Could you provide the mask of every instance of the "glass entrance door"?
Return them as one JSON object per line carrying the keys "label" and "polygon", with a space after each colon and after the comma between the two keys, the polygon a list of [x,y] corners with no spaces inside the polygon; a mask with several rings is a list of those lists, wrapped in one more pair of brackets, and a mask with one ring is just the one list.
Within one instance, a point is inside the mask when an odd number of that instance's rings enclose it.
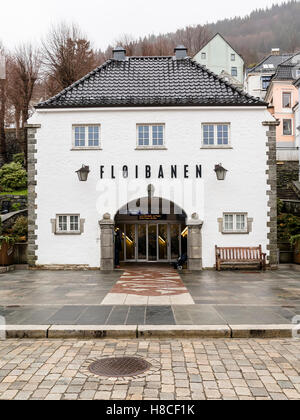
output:
{"label": "glass entrance door", "polygon": [[158,259],[161,261],[168,261],[169,257],[169,253],[168,226],[167,224],[158,224]]}
{"label": "glass entrance door", "polygon": [[148,227],[148,261],[153,261],[151,262],[157,261],[157,225],[153,224],[149,224]]}
{"label": "glass entrance door", "polygon": [[138,247],[138,257],[137,257],[139,261],[147,261],[147,225],[145,224],[141,224],[137,225],[137,235],[138,239],[137,243]]}
{"label": "glass entrance door", "polygon": [[124,257],[120,259],[130,262],[167,262],[176,261],[181,254],[182,249],[181,238],[181,224],[159,223],[142,223],[126,224],[120,224],[121,232],[124,232],[122,236],[124,239]]}
{"label": "glass entrance door", "polygon": [[136,259],[136,225],[134,224],[126,224],[125,227],[125,238],[126,260],[129,261],[135,261]]}
{"label": "glass entrance door", "polygon": [[180,244],[181,238],[180,225],[176,224],[171,224],[170,227],[170,250],[171,260],[177,260],[180,256],[181,249]]}

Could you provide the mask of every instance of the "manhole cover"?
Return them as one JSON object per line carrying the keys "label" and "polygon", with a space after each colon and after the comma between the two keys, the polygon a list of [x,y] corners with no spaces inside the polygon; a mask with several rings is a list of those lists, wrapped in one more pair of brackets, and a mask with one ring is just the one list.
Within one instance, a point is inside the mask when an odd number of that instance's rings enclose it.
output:
{"label": "manhole cover", "polygon": [[151,368],[151,364],[145,360],[140,358],[132,357],[121,357],[119,358],[108,358],[102,359],[92,363],[88,368],[90,372],[94,374],[99,376],[112,377],[131,377],[139,375],[143,373]]}

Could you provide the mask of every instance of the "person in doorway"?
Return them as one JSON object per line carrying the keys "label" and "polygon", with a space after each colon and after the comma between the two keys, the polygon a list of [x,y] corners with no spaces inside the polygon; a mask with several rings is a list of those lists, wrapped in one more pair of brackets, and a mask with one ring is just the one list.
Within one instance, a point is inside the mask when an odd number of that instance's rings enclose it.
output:
{"label": "person in doorway", "polygon": [[122,250],[122,244],[121,233],[119,228],[118,227],[115,231],[115,268],[119,269],[120,267],[120,253]]}

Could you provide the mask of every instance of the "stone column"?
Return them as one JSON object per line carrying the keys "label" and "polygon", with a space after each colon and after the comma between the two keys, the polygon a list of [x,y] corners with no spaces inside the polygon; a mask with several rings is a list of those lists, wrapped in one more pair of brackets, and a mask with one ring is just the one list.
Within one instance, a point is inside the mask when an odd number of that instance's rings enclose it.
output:
{"label": "stone column", "polygon": [[38,245],[36,244],[37,240],[37,236],[36,232],[38,227],[36,222],[37,220],[37,206],[36,202],[37,198],[36,190],[37,180],[36,181],[37,173],[36,166],[37,162],[36,158],[37,148],[37,130],[42,127],[39,125],[29,124],[25,126],[27,130],[28,154],[27,158],[28,170],[28,252],[27,250],[28,257],[28,264],[30,268],[35,267],[37,259],[37,255]]}
{"label": "stone column", "polygon": [[202,229],[203,221],[200,220],[198,214],[193,214],[191,219],[187,221],[188,233],[187,243],[188,253],[188,269],[192,271],[197,271],[202,270]]}
{"label": "stone column", "polygon": [[107,213],[108,214],[104,214],[103,219],[99,222],[101,234],[100,236],[101,246],[101,265],[100,267],[101,271],[110,271],[114,270],[114,228],[115,224],[113,220],[111,220],[111,216]]}
{"label": "stone column", "polygon": [[270,187],[267,193],[269,199],[268,204],[269,209],[268,214],[268,219],[267,225],[269,229],[267,250],[269,251],[268,263],[271,269],[278,269],[278,255],[277,232],[277,173],[276,150],[276,128],[280,123],[278,120],[276,121],[269,121],[263,122],[263,126],[269,127],[269,131],[267,133],[267,163],[268,169],[266,173],[267,175],[267,183]]}

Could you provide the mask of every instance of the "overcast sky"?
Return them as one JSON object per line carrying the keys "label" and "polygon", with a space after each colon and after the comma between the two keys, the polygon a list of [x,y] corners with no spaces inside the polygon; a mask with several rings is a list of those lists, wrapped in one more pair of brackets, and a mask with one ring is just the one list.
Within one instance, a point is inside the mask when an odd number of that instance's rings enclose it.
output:
{"label": "overcast sky", "polygon": [[105,49],[107,45],[114,42],[119,36],[125,33],[137,37],[147,35],[152,33],[156,34],[174,31],[187,25],[201,24],[235,16],[245,16],[255,9],[282,3],[284,0],[254,0],[248,1],[234,0],[111,0],[1,0],[0,11],[1,18],[0,31],[0,40],[7,48],[12,49],[19,43],[28,41],[37,42],[41,37],[45,36],[50,26],[63,21],[77,23],[92,42],[94,47]]}

